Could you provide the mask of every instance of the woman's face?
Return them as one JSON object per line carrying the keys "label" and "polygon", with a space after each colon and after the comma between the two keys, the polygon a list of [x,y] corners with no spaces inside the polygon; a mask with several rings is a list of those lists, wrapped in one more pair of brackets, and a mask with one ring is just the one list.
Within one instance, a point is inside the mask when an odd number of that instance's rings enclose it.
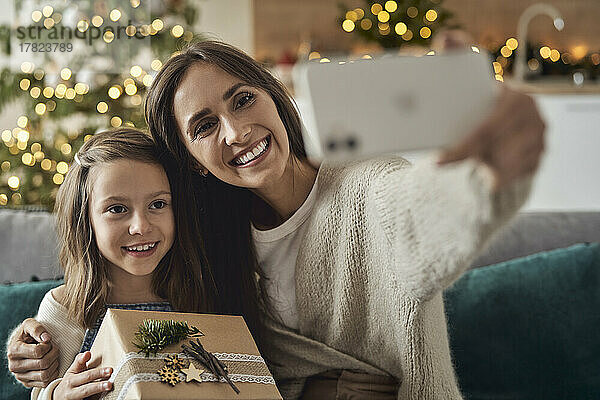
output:
{"label": "woman's face", "polygon": [[283,175],[289,160],[290,154],[286,129],[279,116],[275,104],[269,94],[262,90],[251,86],[228,74],[216,66],[199,62],[190,67],[176,91],[174,99],[174,108],[175,118],[180,131],[180,136],[191,155],[205,168],[219,179],[235,186],[258,189],[267,187]]}

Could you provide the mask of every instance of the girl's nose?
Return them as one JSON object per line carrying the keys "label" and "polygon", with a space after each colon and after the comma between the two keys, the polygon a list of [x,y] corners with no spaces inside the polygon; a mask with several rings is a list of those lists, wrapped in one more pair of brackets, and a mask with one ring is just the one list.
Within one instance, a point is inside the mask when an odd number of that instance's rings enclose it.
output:
{"label": "girl's nose", "polygon": [[135,213],[132,218],[129,228],[129,235],[145,235],[151,231],[152,225],[149,220],[145,213]]}

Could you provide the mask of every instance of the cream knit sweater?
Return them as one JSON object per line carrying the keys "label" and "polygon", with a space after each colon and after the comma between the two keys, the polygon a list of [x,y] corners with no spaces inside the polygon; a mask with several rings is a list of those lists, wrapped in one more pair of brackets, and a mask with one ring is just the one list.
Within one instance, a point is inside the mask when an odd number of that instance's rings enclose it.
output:
{"label": "cream knit sweater", "polygon": [[413,166],[400,158],[391,157],[340,166],[323,164],[319,170],[317,198],[309,220],[309,227],[301,245],[296,266],[296,295],[299,319],[298,333],[289,329],[268,317],[266,322],[268,329],[260,347],[285,399],[295,399],[300,395],[306,377],[332,369],[352,369],[374,374],[390,374],[400,381],[399,400],[462,399],[455,377],[449,349],[442,291],[460,276],[494,231],[516,212],[525,200],[530,188],[530,179],[525,179],[495,195],[491,194],[492,179],[488,168],[471,160],[440,168],[430,159]]}

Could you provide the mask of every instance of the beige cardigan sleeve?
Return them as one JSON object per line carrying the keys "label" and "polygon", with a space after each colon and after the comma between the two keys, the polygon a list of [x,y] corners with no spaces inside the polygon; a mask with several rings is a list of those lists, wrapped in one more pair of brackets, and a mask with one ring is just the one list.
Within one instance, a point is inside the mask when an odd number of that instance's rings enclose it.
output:
{"label": "beige cardigan sleeve", "polygon": [[375,202],[382,226],[394,253],[396,270],[408,293],[416,298],[426,300],[450,285],[465,271],[493,234],[515,214],[525,201],[530,191],[531,179],[525,178],[498,192],[492,193],[493,177],[488,167],[472,159],[438,167],[433,156],[412,165],[399,158],[388,162],[373,186]]}
{"label": "beige cardigan sleeve", "polygon": [[52,344],[59,347],[59,378],[52,382],[45,388],[33,388],[31,392],[31,400],[51,400],[55,388],[60,382],[61,378],[65,373],[72,363],[79,351],[84,338],[85,330],[83,327],[68,317],[67,309],[58,302],[52,295],[53,289],[44,296],[35,319],[43,324],[52,337]]}

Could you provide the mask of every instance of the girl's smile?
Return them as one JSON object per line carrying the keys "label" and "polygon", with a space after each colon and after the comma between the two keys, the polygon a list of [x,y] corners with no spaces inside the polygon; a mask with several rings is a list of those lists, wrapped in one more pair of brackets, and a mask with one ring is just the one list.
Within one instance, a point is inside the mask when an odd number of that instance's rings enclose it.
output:
{"label": "girl's smile", "polygon": [[160,242],[151,242],[149,243],[143,243],[137,244],[130,246],[124,246],[123,248],[130,256],[137,257],[147,257],[153,254],[157,249],[156,245]]}

